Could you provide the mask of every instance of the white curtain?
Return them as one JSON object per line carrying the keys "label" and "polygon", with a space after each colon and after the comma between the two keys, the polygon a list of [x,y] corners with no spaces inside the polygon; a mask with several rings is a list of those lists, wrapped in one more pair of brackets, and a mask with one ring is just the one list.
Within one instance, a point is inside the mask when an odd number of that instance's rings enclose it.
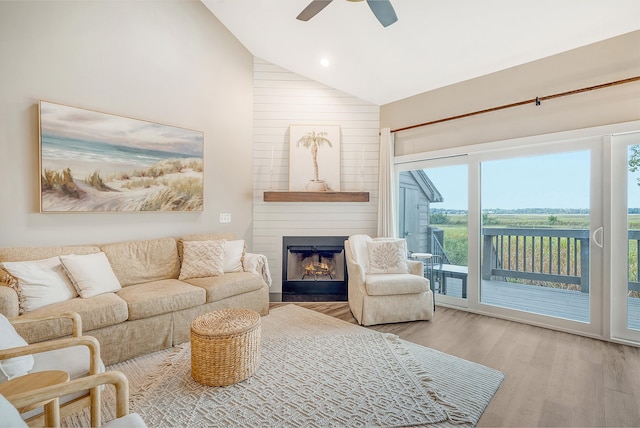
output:
{"label": "white curtain", "polygon": [[394,137],[391,133],[389,128],[382,128],[380,136],[379,171],[379,181],[378,185],[379,193],[378,210],[377,233],[377,237],[396,237],[396,223],[395,219],[396,205],[396,194],[393,163],[394,159]]}

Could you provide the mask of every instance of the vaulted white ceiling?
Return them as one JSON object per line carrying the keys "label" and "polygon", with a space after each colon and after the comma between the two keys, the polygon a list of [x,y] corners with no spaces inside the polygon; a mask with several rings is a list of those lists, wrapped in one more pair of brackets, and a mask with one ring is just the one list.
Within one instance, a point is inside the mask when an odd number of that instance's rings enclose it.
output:
{"label": "vaulted white ceiling", "polygon": [[[381,105],[437,88],[497,71],[640,29],[640,0],[391,0],[398,17],[397,22],[385,28],[377,21],[366,2],[335,0],[308,22],[299,21],[295,18],[312,0],[201,0],[207,7],[253,55],[309,78],[376,104]],[[331,64],[326,68],[319,63],[325,57]]]}

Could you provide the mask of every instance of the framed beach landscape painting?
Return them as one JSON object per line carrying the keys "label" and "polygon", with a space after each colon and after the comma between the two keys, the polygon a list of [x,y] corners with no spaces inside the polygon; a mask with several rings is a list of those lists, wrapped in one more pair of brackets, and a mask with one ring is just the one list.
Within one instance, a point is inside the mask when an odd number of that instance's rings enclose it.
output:
{"label": "framed beach landscape painting", "polygon": [[39,105],[40,139],[40,167],[41,181],[40,192],[41,212],[80,212],[203,211],[203,160],[204,137],[202,132],[42,101]]}

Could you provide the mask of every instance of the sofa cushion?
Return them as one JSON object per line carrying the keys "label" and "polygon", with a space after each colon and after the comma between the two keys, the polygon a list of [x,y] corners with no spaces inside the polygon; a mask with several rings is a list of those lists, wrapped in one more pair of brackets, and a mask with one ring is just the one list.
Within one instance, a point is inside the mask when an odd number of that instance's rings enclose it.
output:
{"label": "sofa cushion", "polygon": [[129,320],[141,319],[194,307],[206,303],[206,293],[203,289],[175,279],[166,279],[123,287],[117,294],[128,304]]}
{"label": "sofa cushion", "polygon": [[[32,368],[34,364],[34,358],[32,354],[23,356],[0,360],[0,383],[15,377],[27,374]],[[0,313],[0,350],[4,350],[29,345],[16,331],[13,326],[5,316]]]}
{"label": "sofa cushion", "polygon": [[[113,293],[108,293],[86,299],[80,297],[46,306],[22,315],[21,319],[37,318],[69,312],[77,312],[81,315],[83,333],[90,335],[91,330],[118,324],[127,320],[128,314],[126,302]],[[43,341],[70,335],[71,331],[71,322],[66,319],[57,319],[16,325],[16,330],[30,343]]]}
{"label": "sofa cushion", "polygon": [[[37,372],[51,370],[63,370],[68,373],[70,379],[76,379],[82,377],[88,376],[90,371],[90,352],[88,346],[75,346],[43,352],[35,355],[35,363],[31,372]],[[101,373],[105,371],[105,366],[100,358],[98,370]]]}
{"label": "sofa cushion", "polygon": [[365,276],[365,287],[368,295],[388,295],[411,294],[420,293],[429,290],[429,284],[427,279],[421,276],[409,274],[370,274]]}
{"label": "sofa cushion", "polygon": [[178,279],[180,268],[176,240],[172,238],[163,238],[154,240],[132,241],[103,245],[101,248],[107,256],[114,272],[123,287],[165,279]]}
{"label": "sofa cushion", "polygon": [[0,422],[0,428],[29,428],[25,421],[21,418],[20,414],[16,408],[2,395],[0,393],[0,415],[2,415]]}
{"label": "sofa cushion", "polygon": [[[68,373],[70,380],[88,376],[90,371],[90,352],[88,346],[73,346],[65,348],[40,353],[35,355],[35,363],[31,373],[52,370],[62,370]],[[83,390],[72,393],[60,397],[60,404],[64,404],[69,402],[88,393],[88,390]],[[40,408],[24,413],[22,417],[29,418],[42,412],[42,408]],[[98,373],[103,373],[106,367],[101,359],[99,361]]]}
{"label": "sofa cushion", "polygon": [[206,302],[212,302],[233,296],[253,291],[265,286],[265,284],[261,276],[257,274],[248,272],[236,272],[232,273],[226,273],[220,276],[204,278],[196,278],[185,280],[188,283],[202,288],[206,290]]}

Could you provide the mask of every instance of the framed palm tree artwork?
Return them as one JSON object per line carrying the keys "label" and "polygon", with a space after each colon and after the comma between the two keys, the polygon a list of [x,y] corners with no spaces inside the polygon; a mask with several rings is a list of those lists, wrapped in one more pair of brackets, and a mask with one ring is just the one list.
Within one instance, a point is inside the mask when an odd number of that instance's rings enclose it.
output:
{"label": "framed palm tree artwork", "polygon": [[340,137],[340,127],[336,125],[290,125],[289,191],[314,191],[318,192],[329,191],[340,191],[340,176],[341,160]]}

